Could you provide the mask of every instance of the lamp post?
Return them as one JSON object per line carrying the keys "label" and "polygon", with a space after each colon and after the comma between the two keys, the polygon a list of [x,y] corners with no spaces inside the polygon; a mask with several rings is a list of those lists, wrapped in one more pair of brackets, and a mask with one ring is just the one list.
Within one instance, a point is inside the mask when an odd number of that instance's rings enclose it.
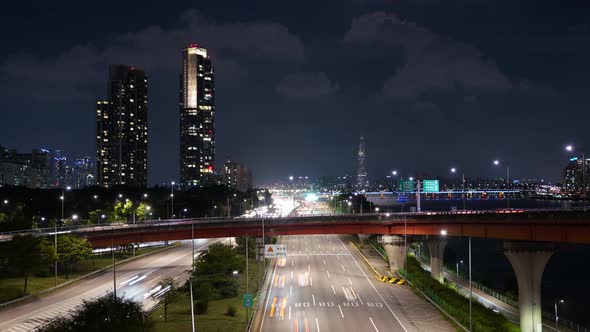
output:
{"label": "lamp post", "polygon": [[[586,162],[584,150],[582,150],[582,204],[584,208],[585,206],[586,190],[587,189],[586,182]],[[565,150],[569,152],[573,152],[575,150],[574,149],[573,145],[566,145]]]}
{"label": "lamp post", "polygon": [[171,218],[174,218],[174,189],[175,183],[173,180],[171,183],[171,196],[170,194],[171,200]]}
{"label": "lamp post", "polygon": [[494,160],[494,165],[498,166],[502,165],[506,166],[506,171],[507,191],[507,196],[506,194],[507,202],[507,207],[509,210],[510,206],[510,164],[508,161],[498,160]]}
{"label": "lamp post", "polygon": [[[57,222],[55,222],[54,227],[54,248],[55,248],[54,252],[55,256],[54,269],[54,285],[57,286],[57,282],[58,260],[57,239]],[[71,190],[71,186],[68,186],[64,189],[66,190],[62,189],[62,195],[60,196],[61,204],[61,219],[62,225],[64,221],[65,203],[65,191],[67,190]],[[5,201],[5,204],[7,204],[7,201]]]}
{"label": "lamp post", "polygon": [[456,263],[456,275],[458,280],[460,279],[459,270],[459,263],[463,264],[463,260],[457,260]]}
{"label": "lamp post", "polygon": [[[466,201],[465,184],[465,179],[463,171],[462,174],[462,194],[463,206],[463,210],[466,210]],[[453,167],[453,168],[450,169],[451,173],[456,173],[457,169]]]}
{"label": "lamp post", "polygon": [[564,301],[563,299],[559,299],[561,300],[555,302],[554,304],[555,314],[555,331],[558,332],[558,318],[559,320],[558,313],[558,304],[563,303],[564,303]]}

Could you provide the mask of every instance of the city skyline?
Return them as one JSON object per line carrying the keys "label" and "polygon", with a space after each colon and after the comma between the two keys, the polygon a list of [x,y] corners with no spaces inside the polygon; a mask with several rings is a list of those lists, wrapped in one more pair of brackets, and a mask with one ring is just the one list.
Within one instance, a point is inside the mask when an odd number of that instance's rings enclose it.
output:
{"label": "city skyline", "polygon": [[[22,150],[51,145],[80,156],[92,154],[94,142],[87,133],[94,131],[92,119],[85,112],[104,88],[104,68],[113,62],[133,65],[150,72],[150,110],[149,185],[179,179],[178,119],[174,115],[178,99],[179,49],[194,41],[205,47],[216,65],[216,106],[224,111],[216,116],[216,154],[235,157],[255,171],[257,184],[272,183],[291,173],[314,175],[353,173],[356,165],[354,148],[360,130],[370,144],[371,159],[367,172],[372,175],[389,174],[394,168],[407,172],[444,172],[451,164],[469,174],[500,176],[503,172],[488,163],[497,158],[511,160],[514,176],[559,180],[571,154],[562,151],[565,144],[589,146],[583,134],[590,104],[586,96],[588,67],[585,60],[590,50],[581,42],[590,36],[585,24],[588,8],[526,2],[520,5],[458,4],[453,8],[436,3],[347,3],[338,10],[329,1],[316,8],[317,15],[304,24],[292,18],[302,13],[298,5],[285,12],[272,7],[257,16],[252,9],[236,2],[230,15],[208,3],[197,9],[182,5],[159,8],[140,6],[141,14],[132,26],[97,7],[90,11],[97,17],[112,17],[113,25],[81,24],[79,29],[65,33],[63,27],[44,24],[43,33],[64,35],[60,43],[49,43],[50,38],[39,38],[32,44],[30,30],[3,29],[15,31],[0,55],[0,82],[7,111],[0,126],[2,144]],[[425,57],[422,46],[403,36],[411,35],[437,46],[431,57]],[[465,30],[460,25],[463,13],[484,24]],[[462,60],[455,66],[445,62],[450,53]],[[534,15],[518,15],[530,5],[537,9]],[[35,22],[45,22],[42,13],[31,12]],[[9,18],[1,24],[16,26],[20,24]],[[319,28],[328,27],[320,37],[313,32]],[[24,122],[35,134],[22,130]],[[94,17],[76,16],[93,22]],[[80,9],[73,5],[64,12]],[[14,10],[26,10],[17,3]]]}

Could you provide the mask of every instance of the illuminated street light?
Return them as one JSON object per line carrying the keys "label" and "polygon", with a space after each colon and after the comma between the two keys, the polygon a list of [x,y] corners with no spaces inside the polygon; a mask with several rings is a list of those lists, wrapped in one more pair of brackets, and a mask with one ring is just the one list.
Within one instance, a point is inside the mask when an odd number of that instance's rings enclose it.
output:
{"label": "illuminated street light", "polygon": [[409,180],[412,181],[414,180],[414,177],[409,177]]}
{"label": "illuminated street light", "polygon": [[392,170],[392,175],[396,176],[397,175],[397,171],[395,169],[393,172]]}
{"label": "illuminated street light", "polygon": [[78,215],[77,214],[73,214],[75,215],[72,215],[72,220],[74,220],[74,221],[78,219]]}
{"label": "illuminated street light", "polygon": [[145,192],[143,195],[144,198],[147,198],[148,196],[147,192],[146,194]]}
{"label": "illuminated street light", "polygon": [[447,230],[443,230],[445,229],[441,230],[440,234],[441,232],[441,235],[446,236],[447,234]]}
{"label": "illuminated street light", "polygon": [[497,166],[501,165],[505,165],[506,167],[506,171],[507,191],[507,196],[506,194],[507,202],[507,207],[509,210],[510,206],[510,192],[509,194],[510,186],[510,164],[508,161],[498,160],[494,160],[493,164]]}
{"label": "illuminated street light", "polygon": [[379,207],[376,207],[375,210],[375,212],[379,212]]}
{"label": "illuminated street light", "polygon": [[9,202],[8,200],[4,200],[3,202],[6,206]]}
{"label": "illuminated street light", "polygon": [[95,200],[99,198],[97,197],[99,196],[95,195],[93,197]]}
{"label": "illuminated street light", "polygon": [[457,172],[456,171],[456,168],[452,168],[449,170],[453,173]]}
{"label": "illuminated street light", "polygon": [[555,315],[555,331],[557,332],[558,330],[558,322],[559,318],[558,313],[558,304],[564,303],[564,301],[565,300],[561,299],[560,300],[554,303]]}

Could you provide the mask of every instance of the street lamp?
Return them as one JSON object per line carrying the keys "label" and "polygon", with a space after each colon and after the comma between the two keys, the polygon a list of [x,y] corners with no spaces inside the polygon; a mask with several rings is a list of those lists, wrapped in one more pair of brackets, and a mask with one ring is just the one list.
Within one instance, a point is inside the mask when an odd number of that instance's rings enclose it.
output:
{"label": "street lamp", "polygon": [[171,218],[175,217],[174,216],[174,189],[175,183],[173,180],[171,183],[171,196],[170,194],[171,200]]}
{"label": "street lamp", "polygon": [[[586,163],[585,154],[583,150],[582,151],[582,198],[583,206],[585,206],[586,188],[587,190],[586,181]],[[575,150],[573,145],[566,145],[565,150],[569,152],[573,152]]]}
{"label": "street lamp", "polygon": [[379,210],[379,207],[376,207],[375,209],[375,213],[376,211],[378,214]]}
{"label": "street lamp", "polygon": [[[55,255],[54,268],[54,285],[57,286],[57,273],[58,269],[57,252],[57,222],[55,222],[54,225],[54,251]],[[70,186],[68,186],[64,189],[62,189],[62,195],[60,196],[61,204],[61,217],[62,225],[64,220],[65,200],[65,190],[72,190]],[[6,200],[5,203],[7,202]]]}
{"label": "street lamp", "polygon": [[10,202],[9,201],[5,199],[3,202],[5,206],[6,205]]}
{"label": "street lamp", "polygon": [[506,194],[507,202],[507,207],[509,210],[510,206],[510,170],[510,164],[508,161],[498,160],[494,160],[493,164],[497,166],[504,165],[506,166],[506,171],[507,191],[507,196]]}
{"label": "street lamp", "polygon": [[459,273],[459,263],[462,264],[463,264],[463,260],[459,260],[461,261],[457,261],[456,264],[456,272],[457,280],[461,279],[460,278]]}
{"label": "street lamp", "polygon": [[150,213],[149,211],[151,210],[151,206],[146,206],[146,211],[148,211],[148,213],[147,212],[145,215],[145,220],[147,223],[147,216],[149,212],[149,214],[151,215],[151,211]]}
{"label": "street lamp", "polygon": [[[465,179],[463,171],[462,174],[462,190],[463,206],[463,210],[466,210],[466,201],[465,184]],[[455,173],[457,172],[456,168],[452,167],[450,170],[450,172],[454,174]]]}
{"label": "street lamp", "polygon": [[558,318],[559,320],[558,313],[558,304],[563,303],[564,303],[564,301],[563,299],[559,299],[561,300],[555,302],[554,304],[555,314],[555,331],[558,332]]}

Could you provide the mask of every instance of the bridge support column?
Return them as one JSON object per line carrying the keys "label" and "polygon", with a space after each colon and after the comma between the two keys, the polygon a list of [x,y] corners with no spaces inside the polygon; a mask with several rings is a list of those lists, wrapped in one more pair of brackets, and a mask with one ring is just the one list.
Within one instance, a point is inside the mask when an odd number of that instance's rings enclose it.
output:
{"label": "bridge support column", "polygon": [[545,266],[553,253],[553,246],[545,243],[517,242],[504,242],[504,253],[509,260],[516,274],[518,285],[520,317],[520,326],[522,332],[542,332],[541,291],[541,281]]}
{"label": "bridge support column", "polygon": [[406,258],[405,255],[405,245],[403,237],[392,235],[394,236],[384,235],[383,238],[383,245],[388,257],[389,266],[392,274],[396,274],[400,268],[404,268]]}
{"label": "bridge support column", "polygon": [[444,258],[444,253],[447,243],[447,239],[442,237],[433,237],[426,240],[430,253],[430,258],[431,276],[435,279],[444,284],[444,272],[443,268]]}
{"label": "bridge support column", "polygon": [[371,236],[368,234],[357,234],[358,237],[361,243],[363,243]]}

